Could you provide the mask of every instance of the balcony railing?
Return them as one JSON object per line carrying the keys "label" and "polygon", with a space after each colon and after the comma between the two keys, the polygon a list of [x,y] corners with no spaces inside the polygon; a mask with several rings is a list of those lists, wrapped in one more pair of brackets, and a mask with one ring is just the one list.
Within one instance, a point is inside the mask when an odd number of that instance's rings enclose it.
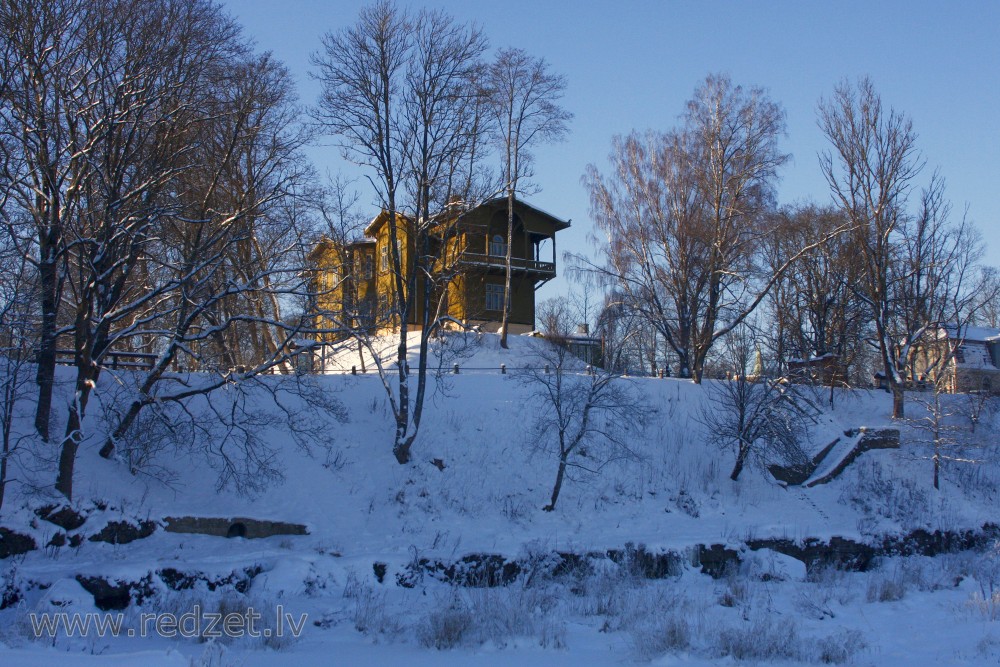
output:
{"label": "balcony railing", "polygon": [[[462,265],[488,268],[504,268],[506,260],[503,256],[470,253],[466,252],[460,256],[459,261]],[[554,275],[555,271],[555,263],[512,257],[511,262],[511,270]]]}

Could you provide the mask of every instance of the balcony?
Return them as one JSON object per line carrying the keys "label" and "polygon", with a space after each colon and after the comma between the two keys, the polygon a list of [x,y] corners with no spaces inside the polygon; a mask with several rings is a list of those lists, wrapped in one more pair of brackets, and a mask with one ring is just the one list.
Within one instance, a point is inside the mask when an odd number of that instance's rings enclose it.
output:
{"label": "balcony", "polygon": [[[513,272],[522,272],[537,275],[539,279],[549,279],[555,277],[556,270],[554,262],[549,262],[511,257],[511,267]],[[473,268],[480,268],[490,270],[505,270],[505,257],[494,255],[470,253],[466,252],[460,256],[459,261],[462,266]]]}

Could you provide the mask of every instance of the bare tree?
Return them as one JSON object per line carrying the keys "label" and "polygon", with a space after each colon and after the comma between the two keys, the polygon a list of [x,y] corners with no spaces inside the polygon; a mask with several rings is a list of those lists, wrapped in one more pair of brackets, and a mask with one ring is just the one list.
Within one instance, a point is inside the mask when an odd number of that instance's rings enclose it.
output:
{"label": "bare tree", "polygon": [[[125,364],[137,371],[121,382],[134,392],[115,415],[102,453],[108,456],[145,408],[170,400],[176,405],[274,366],[290,367],[292,340],[304,323],[286,321],[279,309],[283,298],[301,291],[302,243],[290,202],[310,172],[299,151],[307,136],[298,120],[288,72],[269,56],[255,56],[233,21],[208,0],[57,0],[51,3],[0,2],[7,57],[0,66],[0,158],[4,233],[37,277],[36,304],[39,330],[37,431],[47,438],[57,344],[71,348],[76,375],[59,456],[56,489],[72,500],[74,467],[88,405],[102,374],[123,353],[141,354],[145,362]],[[215,373],[188,382],[166,372],[185,368]]]}
{"label": "bare tree", "polygon": [[[982,408],[988,404],[978,395],[950,397],[944,394],[943,383],[935,383],[933,392],[928,395],[922,394],[914,401],[925,409],[920,416],[908,420],[916,432],[918,438],[931,446],[931,460],[933,464],[932,486],[939,491],[942,470],[946,463],[969,464],[977,464],[973,451],[978,447],[974,440],[976,427]],[[970,418],[972,426],[971,430],[962,423],[965,417]]]}
{"label": "bare tree", "polygon": [[[207,116],[184,130],[184,141],[194,143],[195,162],[175,177],[180,194],[173,200],[177,212],[159,221],[160,242],[147,244],[139,268],[154,267],[141,272],[143,297],[135,303],[155,302],[155,312],[142,312],[117,332],[118,339],[151,339],[156,356],[150,368],[139,375],[135,396],[113,421],[113,428],[99,453],[110,458],[118,441],[128,433],[144,409],[167,402],[181,402],[239,380],[245,380],[276,367],[290,371],[293,362],[290,344],[298,334],[313,332],[309,321],[282,318],[279,302],[304,295],[307,289],[302,274],[305,246],[303,225],[294,216],[298,186],[310,176],[301,159],[301,148],[305,139],[295,113],[288,72],[268,57],[247,56],[230,63],[228,75],[200,99]],[[190,386],[162,382],[176,369],[200,370],[215,374],[208,381]]]}
{"label": "bare tree", "polygon": [[[604,368],[610,372],[619,373],[627,373],[634,369],[642,369],[645,363],[659,364],[658,368],[668,375],[672,374],[671,365],[664,348],[664,357],[657,356],[655,342],[660,339],[659,333],[649,322],[643,313],[631,307],[631,301],[620,292],[613,290],[605,296],[604,304],[597,317],[594,334],[602,340],[603,350]],[[645,341],[652,341],[654,345],[648,346]]]}
{"label": "bare tree", "polygon": [[2,509],[7,486],[12,481],[9,476],[12,461],[20,454],[31,433],[19,432],[18,424],[23,423],[24,412],[32,405],[30,386],[32,379],[31,368],[37,343],[38,323],[35,299],[35,273],[22,252],[12,245],[14,240],[0,236],[0,509]]}
{"label": "bare tree", "polygon": [[[403,110],[406,67],[412,48],[411,22],[408,16],[386,0],[361,10],[356,25],[337,33],[327,33],[322,39],[323,49],[311,58],[323,90],[315,114],[317,120],[328,133],[338,137],[342,153],[346,159],[370,169],[366,177],[372,185],[380,206],[388,214],[389,260],[394,302],[404,310],[406,302],[405,273],[399,247],[401,221],[398,197],[402,185],[406,146],[401,127]],[[410,427],[410,404],[407,353],[408,311],[398,313],[400,329],[397,348],[397,394],[386,384],[387,391],[394,400],[393,408],[396,424],[393,451],[402,464],[409,460],[404,448]]]}
{"label": "bare tree", "polygon": [[996,267],[986,266],[980,268],[980,276],[979,281],[983,288],[974,306],[976,314],[970,323],[997,328],[1000,328],[1000,272]]}
{"label": "bare tree", "polygon": [[[386,1],[362,10],[356,26],[323,38],[323,51],[312,58],[324,89],[315,116],[328,132],[340,138],[344,157],[370,169],[368,177],[387,216],[393,312],[386,323],[398,329],[395,381],[391,385],[384,373],[388,366],[376,360],[396,421],[393,452],[399,464],[409,463],[411,449],[419,430],[426,385],[428,339],[436,329],[444,292],[431,274],[435,259],[431,233],[441,232],[439,212],[454,198],[463,199],[468,195],[461,186],[474,183],[474,158],[482,129],[481,91],[478,85],[481,56],[487,46],[480,30],[459,24],[442,12],[422,11],[413,17]],[[410,321],[418,315],[420,328],[416,394],[411,397],[408,349]],[[407,242],[414,248],[404,259],[400,243],[404,225],[408,230]]]}
{"label": "bare tree", "polygon": [[603,275],[636,312],[641,312],[679,359],[679,375],[700,381],[711,345],[751,315],[796,255],[787,256],[774,270],[767,270],[761,254],[768,236],[775,233],[766,214],[771,210],[777,169],[788,159],[778,148],[777,140],[784,130],[784,111],[759,88],[745,89],[726,77],[712,75],[695,91],[680,129],[662,133],[634,134],[613,139],[612,173],[604,176],[591,164],[584,177],[596,225],[603,233],[604,264],[600,266],[579,260],[579,269]]}
{"label": "bare tree", "polygon": [[417,16],[414,31],[415,55],[407,72],[407,140],[410,145],[408,160],[413,209],[410,217],[416,250],[408,275],[406,313],[419,298],[419,341],[416,394],[412,411],[412,428],[406,439],[394,447],[397,459],[406,463],[419,429],[426,390],[430,338],[440,325],[439,319],[446,306],[448,282],[452,276],[446,271],[435,271],[443,245],[448,242],[453,226],[445,217],[453,215],[448,206],[454,201],[466,201],[473,193],[457,189],[470,182],[459,177],[460,166],[467,158],[470,163],[480,140],[481,89],[478,83],[487,42],[479,28],[464,26],[440,11],[424,11]]}
{"label": "bare tree", "polygon": [[[915,218],[908,218],[901,229],[895,264],[892,268],[891,296],[893,309],[892,326],[893,336],[898,342],[895,348],[895,364],[904,371],[904,378],[914,380],[918,343],[943,326],[953,328],[961,337],[983,303],[990,285],[977,265],[984,251],[980,234],[965,218],[954,224],[949,219],[950,205],[944,198],[944,182],[936,173],[927,188],[922,190],[919,210]],[[950,361],[949,354],[939,360],[946,364]]]}
{"label": "bare tree", "polygon": [[805,457],[800,446],[809,420],[814,418],[815,410],[800,392],[801,387],[785,382],[783,378],[752,375],[752,365],[758,349],[755,337],[747,326],[742,326],[732,331],[726,339],[726,356],[732,379],[715,381],[706,388],[710,399],[704,403],[700,419],[713,440],[722,448],[735,450],[736,458],[730,478],[736,482],[748,461],[755,461],[762,464],[777,461],[785,463],[801,463]]}
{"label": "bare tree", "polygon": [[84,105],[86,78],[76,73],[85,72],[101,7],[96,4],[67,0],[39,3],[5,0],[0,6],[0,28],[4,35],[4,56],[0,62],[0,78],[5,82],[0,112],[0,148],[4,153],[0,166],[8,189],[6,205],[0,211],[9,235],[19,239],[36,265],[39,279],[40,336],[36,379],[39,389],[35,421],[37,432],[47,441],[49,433],[66,250],[65,227],[83,207],[82,183],[93,147],[89,144],[84,119],[72,112]]}
{"label": "bare tree", "polygon": [[904,220],[907,201],[914,181],[924,164],[916,150],[916,136],[909,118],[893,109],[885,109],[870,79],[862,78],[855,87],[846,82],[836,88],[832,99],[821,101],[819,107],[819,125],[833,146],[821,155],[820,162],[835,199],[852,223],[852,246],[861,259],[862,269],[860,279],[855,285],[856,292],[867,304],[873,320],[882,367],[893,396],[893,417],[903,417],[903,376],[896,362],[894,351],[897,344],[890,320],[892,316],[892,268],[895,257],[895,238]]}
{"label": "bare tree", "polygon": [[519,370],[516,376],[530,391],[538,412],[533,424],[532,437],[538,448],[555,455],[558,462],[556,475],[549,503],[542,508],[546,511],[554,510],[566,477],[573,471],[595,474],[613,460],[637,457],[630,445],[644,428],[647,411],[641,399],[628,380],[594,367],[587,373],[582,372],[582,363],[570,353],[567,338],[570,331],[569,308],[565,302],[556,302],[551,305],[546,323],[552,331],[545,337],[552,342],[540,355],[544,366]]}
{"label": "bare tree", "polygon": [[567,132],[567,124],[573,115],[559,105],[566,87],[565,77],[550,73],[544,59],[532,57],[520,49],[502,49],[487,70],[485,82],[489,95],[497,143],[501,151],[503,175],[503,190],[507,196],[508,215],[504,301],[500,335],[500,346],[506,349],[510,308],[512,272],[511,263],[514,223],[514,198],[522,192],[531,173],[531,148],[537,144],[562,140]]}
{"label": "bare tree", "polygon": [[805,360],[835,356],[838,366],[846,372],[839,382],[847,382],[846,371],[854,366],[860,355],[867,310],[851,289],[857,282],[859,265],[851,249],[849,234],[830,236],[834,232],[845,227],[843,216],[838,209],[804,205],[785,208],[775,215],[775,226],[782,231],[770,237],[766,250],[768,264],[773,272],[799,248],[810,247],[809,251],[800,254],[776,283],[767,300],[768,310],[766,318],[772,330],[768,340],[779,368],[786,369],[788,360],[794,358]]}

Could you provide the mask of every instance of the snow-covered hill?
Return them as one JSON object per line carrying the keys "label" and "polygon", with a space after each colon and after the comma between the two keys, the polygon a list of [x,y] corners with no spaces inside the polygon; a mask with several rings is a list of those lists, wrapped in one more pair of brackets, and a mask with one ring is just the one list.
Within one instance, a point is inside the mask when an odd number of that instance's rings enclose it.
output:
{"label": "snow-covered hill", "polygon": [[[990,615],[1000,602],[972,571],[994,566],[995,557],[907,558],[868,574],[804,572],[803,563],[772,551],[745,552],[746,540],[844,537],[861,543],[915,530],[973,530],[995,520],[1000,479],[992,446],[964,454],[980,463],[947,462],[941,492],[931,488],[931,449],[908,424],[891,424],[888,394],[859,390],[817,395],[825,407],[809,431],[811,452],[856,427],[901,427],[902,449],[865,452],[832,482],[809,488],[783,486],[762,469],[749,468],[736,483],[727,478],[735,455],[710,443],[700,419],[712,388],[677,379],[623,378],[648,417],[645,429],[632,428],[628,458],[584,457],[565,484],[556,511],[544,513],[558,465],[549,443],[534,441],[537,402],[519,367],[544,365],[546,341],[517,336],[507,352],[486,334],[448,342],[452,352],[433,379],[411,465],[399,466],[392,455],[393,426],[383,385],[375,373],[264,378],[253,386],[228,388],[211,397],[212,410],[229,415],[234,404],[244,408],[251,438],[225,439],[221,429],[190,429],[182,419],[172,442],[164,425],[150,420],[133,439],[132,465],[99,458],[104,411],[93,409],[76,471],[77,510],[87,521],[67,532],[38,517],[39,508],[58,501],[44,487],[55,476],[51,452],[18,459],[0,523],[45,545],[61,532],[85,537],[81,546],[46,547],[0,563],[12,604],[0,612],[1,648],[22,665],[73,658],[82,664],[185,664],[192,658],[211,664],[318,664],[333,653],[347,664],[618,664],[634,659],[704,665],[726,660],[778,658],[798,664],[842,657],[864,664],[938,664],[942,654],[974,665],[997,659],[1000,634]],[[248,604],[309,614],[303,637],[295,641],[237,641],[226,648],[182,639],[31,639],[27,617],[33,610],[94,610],[78,578],[148,583],[144,596],[131,591],[130,623],[140,614]],[[695,544],[744,549],[742,569],[717,582],[689,564],[663,581],[647,582],[617,560],[561,577],[551,577],[551,554],[667,552],[690,555]],[[452,563],[483,554],[539,565],[534,580],[524,569],[505,587],[466,589],[443,583],[414,563]],[[179,518],[252,519],[304,525],[308,534],[234,539],[164,530]],[[156,525],[151,535],[125,545],[88,539],[113,522]],[[127,377],[106,375],[98,395],[108,408],[125,399]],[[265,461],[273,479],[244,466],[242,446]],[[189,574],[189,586],[166,584],[163,571]],[[348,371],[356,348],[329,366]],[[772,644],[772,652],[749,650],[754,638]],[[978,432],[992,441],[992,423],[981,423]],[[914,417],[923,410],[915,396],[907,408]]]}

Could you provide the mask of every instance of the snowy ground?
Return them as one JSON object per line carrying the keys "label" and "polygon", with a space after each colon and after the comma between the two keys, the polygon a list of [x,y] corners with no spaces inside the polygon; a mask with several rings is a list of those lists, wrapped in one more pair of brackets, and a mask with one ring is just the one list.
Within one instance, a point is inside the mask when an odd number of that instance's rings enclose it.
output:
{"label": "snowy ground", "polygon": [[[383,664],[443,665],[602,664],[714,665],[734,663],[913,665],[1000,664],[1000,554],[990,552],[887,559],[871,572],[810,571],[798,561],[769,551],[746,553],[740,569],[717,581],[690,565],[662,581],[643,579],[626,561],[548,577],[545,559],[555,552],[583,553],[643,545],[650,553],[718,543],[738,549],[747,538],[849,538],[861,541],[904,531],[977,528],[996,519],[1000,485],[992,423],[977,427],[984,447],[963,453],[980,464],[946,464],[941,492],[931,488],[930,448],[905,424],[902,449],[866,452],[835,481],[813,488],[783,487],[758,468],[748,469],[737,483],[728,479],[734,455],[707,443],[699,417],[708,389],[682,380],[628,379],[650,419],[630,444],[639,458],[611,461],[596,474],[577,474],[567,481],[555,512],[543,512],[556,471],[556,458],[531,438],[534,410],[516,368],[545,364],[540,341],[517,336],[510,351],[500,350],[494,335],[460,344],[461,355],[442,360],[443,369],[459,362],[462,371],[434,379],[412,466],[398,466],[391,455],[393,426],[384,389],[375,374],[268,379],[246,392],[231,388],[213,398],[213,406],[249,405],[255,442],[281,476],[241,480],[238,465],[227,487],[219,490],[222,454],[235,456],[219,432],[194,432],[179,445],[164,438],[156,422],[144,424],[134,444],[156,445],[133,476],[123,462],[98,458],[104,409],[123,400],[128,377],[104,377],[76,474],[77,508],[89,516],[80,534],[92,535],[110,521],[157,521],[176,516],[243,517],[305,523],[310,534],[249,540],[163,532],[122,546],[84,540],[81,547],[50,547],[0,562],[0,590],[17,591],[22,599],[0,612],[1,664],[158,665]],[[33,637],[29,614],[50,611],[95,612],[93,599],[74,579],[78,576],[154,582],[149,595],[123,612],[123,628],[140,631],[143,614],[258,610],[272,632],[277,605],[294,623],[307,614],[302,636],[205,642],[192,638]],[[522,573],[510,586],[459,588],[425,576],[397,586],[397,577],[421,557],[449,562],[482,552],[539,563],[537,577]],[[44,486],[54,479],[52,453],[21,458],[0,518],[0,525],[30,534],[43,546],[59,531],[31,511],[53,500]],[[811,428],[812,447],[817,450],[848,429],[890,425],[887,393],[845,390]],[[165,588],[152,574],[168,568],[201,575],[203,581],[179,592]],[[906,407],[914,417],[923,410],[916,398]],[[296,433],[282,425],[290,412]],[[210,591],[205,582],[227,580]],[[380,584],[375,563],[385,564]]]}

